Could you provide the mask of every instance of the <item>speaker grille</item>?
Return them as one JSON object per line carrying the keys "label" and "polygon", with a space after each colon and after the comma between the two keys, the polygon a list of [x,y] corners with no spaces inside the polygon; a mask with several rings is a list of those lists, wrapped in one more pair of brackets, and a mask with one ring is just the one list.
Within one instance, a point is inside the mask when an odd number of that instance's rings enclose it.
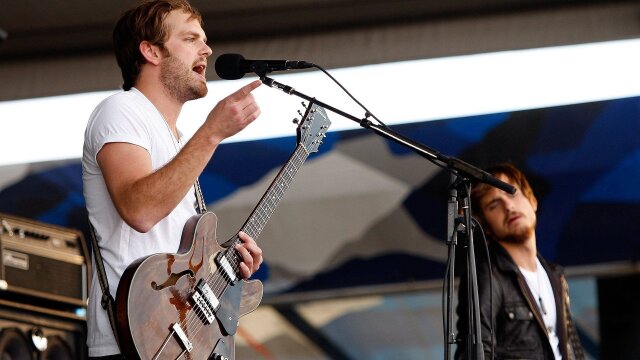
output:
{"label": "speaker grille", "polygon": [[83,299],[83,266],[32,254],[26,254],[13,249],[4,249],[4,252],[11,251],[28,257],[28,270],[21,267],[14,267],[5,262],[5,280],[12,286],[35,291],[44,294],[52,294],[71,298],[81,300]]}
{"label": "speaker grille", "polygon": [[[81,319],[72,319],[25,309],[20,305],[12,306],[0,301],[0,352],[0,360],[9,359],[34,359],[43,360],[48,359],[65,360],[69,359],[78,360],[87,360],[86,337],[86,321]],[[34,339],[34,335],[47,340],[46,349],[38,348]],[[20,344],[27,344],[28,353],[22,352]],[[13,344],[10,348],[5,347],[8,343]]]}
{"label": "speaker grille", "polygon": [[78,231],[14,216],[0,214],[0,288],[4,299],[17,302],[23,302],[47,308],[54,307],[59,310],[75,312],[81,307],[86,307],[89,282],[87,277],[90,272],[86,246],[82,234]]}

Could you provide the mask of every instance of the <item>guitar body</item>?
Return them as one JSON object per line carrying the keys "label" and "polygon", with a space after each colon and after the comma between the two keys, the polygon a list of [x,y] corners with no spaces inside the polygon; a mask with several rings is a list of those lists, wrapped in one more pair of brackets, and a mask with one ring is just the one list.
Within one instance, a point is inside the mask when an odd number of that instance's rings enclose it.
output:
{"label": "guitar body", "polygon": [[[216,355],[221,359],[234,359],[235,352],[233,337],[240,316],[255,310],[262,298],[262,283],[258,280],[230,282],[219,271],[215,258],[224,248],[217,243],[215,235],[217,218],[211,211],[190,218],[184,228],[179,251],[175,254],[157,254],[141,259],[130,265],[124,273],[118,287],[116,301],[117,325],[120,336],[120,346],[127,359],[207,359]],[[217,285],[225,281],[225,289],[219,296],[219,307],[212,323],[207,323],[193,299],[197,284],[202,278]],[[184,335],[176,333],[174,325],[178,325]],[[185,342],[190,342],[191,349],[187,351]]]}

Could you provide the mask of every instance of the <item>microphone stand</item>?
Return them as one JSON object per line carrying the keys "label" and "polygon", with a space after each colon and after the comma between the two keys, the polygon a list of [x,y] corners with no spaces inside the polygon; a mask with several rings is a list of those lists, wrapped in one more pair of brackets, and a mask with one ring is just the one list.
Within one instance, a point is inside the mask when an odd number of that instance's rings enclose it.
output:
{"label": "microphone stand", "polygon": [[[366,112],[365,117],[361,119],[316,99],[299,92],[290,86],[285,85],[266,76],[266,71],[257,73],[265,85],[314,103],[328,110],[358,123],[361,127],[371,130],[377,134],[407,147],[436,165],[448,170],[454,177],[449,194],[447,241],[449,248],[449,283],[447,296],[445,333],[447,345],[445,349],[445,356],[447,360],[451,357],[450,347],[455,341],[455,337],[450,328],[452,320],[453,282],[454,275],[455,247],[458,243],[457,234],[465,235],[467,241],[462,243],[468,246],[467,258],[468,280],[467,286],[470,297],[468,302],[469,328],[467,339],[467,354],[469,359],[483,360],[484,356],[481,333],[477,278],[473,243],[472,216],[470,206],[470,190],[472,182],[483,182],[514,195],[516,188],[498,179],[486,172],[457,158],[444,155],[433,149],[410,139],[393,131],[387,127],[372,123],[368,118],[372,115]],[[461,225],[462,230],[457,230],[457,224]]]}

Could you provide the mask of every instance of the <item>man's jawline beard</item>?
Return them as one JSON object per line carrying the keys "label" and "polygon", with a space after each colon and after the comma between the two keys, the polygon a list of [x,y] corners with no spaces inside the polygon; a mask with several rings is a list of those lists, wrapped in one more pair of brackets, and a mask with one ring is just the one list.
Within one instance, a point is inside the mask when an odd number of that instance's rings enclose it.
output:
{"label": "man's jawline beard", "polygon": [[523,229],[513,234],[508,235],[501,239],[498,239],[499,241],[514,244],[520,244],[525,243],[528,239],[532,237],[534,232],[534,227],[528,227],[525,229]]}

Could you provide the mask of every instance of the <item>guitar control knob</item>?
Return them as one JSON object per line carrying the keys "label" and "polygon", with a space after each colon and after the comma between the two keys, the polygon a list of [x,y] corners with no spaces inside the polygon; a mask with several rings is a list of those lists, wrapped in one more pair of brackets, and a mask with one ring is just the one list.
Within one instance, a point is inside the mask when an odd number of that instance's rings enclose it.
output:
{"label": "guitar control knob", "polygon": [[214,353],[212,357],[211,358],[211,359],[216,360],[229,360],[228,358],[222,355],[215,353]]}

